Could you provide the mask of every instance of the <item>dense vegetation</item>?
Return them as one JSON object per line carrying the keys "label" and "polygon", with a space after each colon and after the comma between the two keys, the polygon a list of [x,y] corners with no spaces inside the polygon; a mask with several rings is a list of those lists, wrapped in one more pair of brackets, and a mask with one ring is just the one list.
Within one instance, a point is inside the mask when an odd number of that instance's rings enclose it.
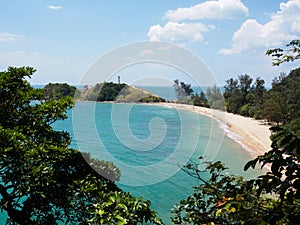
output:
{"label": "dense vegetation", "polygon": [[68,96],[73,98],[77,90],[76,87],[70,85],[66,83],[49,83],[42,88],[44,94],[44,98],[48,100],[57,100],[63,97],[64,97]]}
{"label": "dense vegetation", "polygon": [[139,100],[139,102],[146,103],[161,102],[165,102],[165,99],[162,98],[157,96],[146,96],[148,97],[144,97]]}
{"label": "dense vegetation", "polygon": [[[177,224],[248,224],[252,225],[263,224],[298,225],[300,220],[300,107],[299,101],[300,85],[300,68],[294,70],[287,76],[283,76],[274,79],[271,89],[267,91],[264,86],[264,81],[258,77],[252,86],[252,77],[243,74],[236,79],[230,79],[226,81],[225,91],[226,109],[231,112],[265,119],[278,123],[271,128],[272,133],[271,138],[272,142],[271,150],[247,163],[243,169],[255,168],[258,164],[262,167],[269,165],[271,170],[254,179],[250,180],[228,173],[226,168],[222,162],[205,162],[203,157],[200,157],[200,162],[190,162],[182,170],[199,180],[200,184],[194,187],[194,193],[177,204],[172,210],[172,223]],[[275,65],[298,59],[300,54],[300,41],[293,41],[286,46],[293,46],[287,50],[278,49],[268,50],[266,54],[274,56]],[[202,179],[202,173],[209,173],[209,179]],[[203,163],[207,165],[203,170]]]}
{"label": "dense vegetation", "polygon": [[283,123],[290,121],[293,118],[299,117],[300,109],[300,68],[290,71],[288,76],[281,74],[279,78],[275,77],[272,83],[271,89],[267,90],[264,86],[264,79],[256,78],[255,84],[252,84],[252,78],[248,75],[242,75],[235,79],[232,78],[226,81],[224,96],[226,104],[226,111],[252,117],[259,119],[264,119],[270,122]]}
{"label": "dense vegetation", "polygon": [[[224,91],[223,95],[218,87],[214,86],[207,89],[206,94],[202,91],[193,95],[193,91],[189,84],[181,83],[181,85],[177,85],[175,79],[175,91],[180,98],[178,102],[192,104],[196,106],[209,107],[211,108],[225,110],[229,112],[257,119],[261,119],[280,124],[287,122],[294,118],[298,118],[300,114],[300,67],[291,71],[288,75],[282,74],[280,76],[273,79],[272,86],[269,90],[266,89],[264,80],[259,77],[254,80],[250,75],[240,75],[237,79],[233,78],[226,80],[226,84],[224,87]],[[190,87],[189,96],[185,91],[184,86]]]}
{"label": "dense vegetation", "polygon": [[15,68],[11,67],[6,71],[0,73],[0,187],[0,209],[6,211],[8,215],[7,224],[22,224],[26,225],[37,224],[134,224],[148,222],[162,224],[150,207],[150,202],[142,199],[133,197],[130,193],[125,193],[114,184],[120,177],[120,170],[111,163],[101,161],[91,158],[88,154],[69,148],[71,140],[68,133],[53,130],[51,124],[58,120],[66,119],[65,111],[73,106],[73,100],[68,97],[50,100],[45,98],[43,91],[32,87],[26,80],[36,71],[29,67]]}
{"label": "dense vegetation", "polygon": [[300,67],[290,72],[288,76],[281,75],[279,78],[275,78],[272,83],[272,89],[268,91],[265,97],[262,108],[261,117],[270,121],[278,123],[286,123],[290,121],[294,118],[300,117]]}
{"label": "dense vegetation", "polygon": [[93,101],[114,101],[122,90],[127,87],[127,85],[123,83],[124,84],[118,84],[110,82],[106,82],[104,83],[100,83],[96,84],[93,88],[88,89],[84,97],[84,100]]}
{"label": "dense vegetation", "polygon": [[252,84],[253,79],[249,75],[245,74],[246,75],[241,75],[236,79],[231,78],[226,81],[224,96],[225,100],[226,108],[227,112],[238,113],[244,116],[248,116],[257,117],[259,112],[260,112],[263,99],[266,89],[264,86],[265,81],[257,77],[254,84]]}
{"label": "dense vegetation", "polygon": [[[241,75],[236,79],[231,78],[226,81],[224,97],[225,97],[226,109],[229,112],[237,113],[245,116],[249,116],[260,119],[265,119],[271,122],[281,123],[285,123],[300,116],[300,68],[298,68],[293,70],[287,75],[283,73],[273,79],[272,85],[271,89],[267,90],[264,85],[265,81],[258,77],[253,84],[253,79],[248,75]],[[295,61],[300,58],[300,40],[294,40],[287,44],[287,49],[278,48],[267,50],[266,54],[273,56],[273,65],[278,67],[281,63]]]}

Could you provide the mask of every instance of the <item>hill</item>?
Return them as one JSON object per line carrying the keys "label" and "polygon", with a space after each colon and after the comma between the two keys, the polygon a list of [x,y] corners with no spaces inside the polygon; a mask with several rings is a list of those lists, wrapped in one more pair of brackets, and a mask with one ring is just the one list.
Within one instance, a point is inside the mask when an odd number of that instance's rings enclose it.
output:
{"label": "hill", "polygon": [[66,83],[50,83],[46,85],[42,88],[42,89],[44,97],[47,100],[56,100],[66,96],[74,97],[75,93],[79,90],[77,88]]}
{"label": "hill", "polygon": [[81,91],[80,95],[76,95],[75,98],[76,100],[91,101],[95,101],[102,102],[106,101],[123,102],[165,102],[165,100],[157,95],[138,87],[128,85],[123,83],[119,84],[111,82],[105,82],[103,83],[99,83],[92,87],[85,85],[83,90]]}

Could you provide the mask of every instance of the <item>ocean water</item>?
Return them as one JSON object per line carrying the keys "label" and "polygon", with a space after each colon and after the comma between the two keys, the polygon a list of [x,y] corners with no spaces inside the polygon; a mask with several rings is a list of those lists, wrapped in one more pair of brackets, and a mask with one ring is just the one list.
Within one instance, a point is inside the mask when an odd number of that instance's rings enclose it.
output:
{"label": "ocean water", "polygon": [[[223,160],[233,173],[241,174],[248,178],[258,176],[259,170],[245,173],[242,169],[244,165],[250,158],[245,150],[236,142],[227,136],[223,125],[208,117],[191,112],[176,109],[171,107],[143,104],[116,104],[85,102],[77,102],[73,110],[68,111],[68,119],[54,124],[54,129],[67,131],[71,134],[72,142],[71,147],[91,153],[93,157],[114,162],[121,170],[121,179],[117,184],[125,191],[131,192],[136,197],[140,196],[151,201],[152,209],[156,211],[166,224],[170,224],[170,209],[178,202],[192,193],[192,186],[198,185],[198,181],[183,172],[180,168],[190,160],[197,161],[200,156],[205,155],[207,160]],[[4,224],[6,215],[2,214],[0,224]],[[173,96],[167,90],[165,96]]]}
{"label": "ocean water", "polygon": [[192,186],[198,185],[198,181],[183,172],[180,168],[190,160],[198,161],[199,156],[205,155],[208,160],[221,160],[226,163],[232,172],[244,175],[249,178],[257,175],[257,171],[246,173],[242,171],[243,166],[250,158],[241,146],[225,134],[224,127],[211,118],[198,114],[169,107],[143,104],[119,104],[78,102],[73,111],[69,111],[69,119],[55,124],[56,129],[69,131],[72,136],[72,147],[91,153],[93,157],[114,162],[121,170],[121,179],[118,185],[124,190],[130,192],[136,196],[141,196],[151,201],[152,207],[167,224],[171,224],[170,219],[170,209],[178,202],[192,193]]}
{"label": "ocean water", "polygon": [[[174,90],[174,87],[170,86],[140,86],[140,87],[153,93],[158,95],[168,101],[171,100],[175,100],[177,99],[176,94]],[[205,94],[208,87],[209,86],[202,86],[204,87],[196,86],[192,86],[193,92],[194,90],[193,94],[198,93],[199,95],[201,91],[203,91]],[[224,88],[220,87],[221,90],[224,90],[222,89]]]}

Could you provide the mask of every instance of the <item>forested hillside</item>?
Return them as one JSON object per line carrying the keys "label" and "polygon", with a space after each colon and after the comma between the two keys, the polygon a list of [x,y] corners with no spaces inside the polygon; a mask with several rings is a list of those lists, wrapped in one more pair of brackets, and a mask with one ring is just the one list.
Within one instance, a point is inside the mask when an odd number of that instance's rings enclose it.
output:
{"label": "forested hillside", "polygon": [[46,85],[42,88],[44,96],[45,99],[50,100],[57,100],[63,97],[69,96],[70,97],[74,97],[75,94],[77,90],[76,87],[70,85],[66,83],[50,83]]}

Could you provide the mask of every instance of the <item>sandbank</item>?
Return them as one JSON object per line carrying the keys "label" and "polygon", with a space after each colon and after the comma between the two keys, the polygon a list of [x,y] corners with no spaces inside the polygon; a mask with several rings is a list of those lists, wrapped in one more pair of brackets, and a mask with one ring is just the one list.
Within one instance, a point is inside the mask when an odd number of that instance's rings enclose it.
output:
{"label": "sandbank", "polygon": [[246,149],[250,156],[254,158],[255,157],[263,154],[271,149],[271,142],[270,137],[271,133],[269,129],[270,127],[263,122],[265,121],[256,120],[251,118],[238,115],[213,109],[195,106],[182,104],[168,103],[159,103],[160,105],[169,107],[171,106],[178,109],[187,110],[205,115],[211,117],[215,119],[219,122],[226,125],[225,132],[232,138],[237,142],[242,145],[243,148]]}

